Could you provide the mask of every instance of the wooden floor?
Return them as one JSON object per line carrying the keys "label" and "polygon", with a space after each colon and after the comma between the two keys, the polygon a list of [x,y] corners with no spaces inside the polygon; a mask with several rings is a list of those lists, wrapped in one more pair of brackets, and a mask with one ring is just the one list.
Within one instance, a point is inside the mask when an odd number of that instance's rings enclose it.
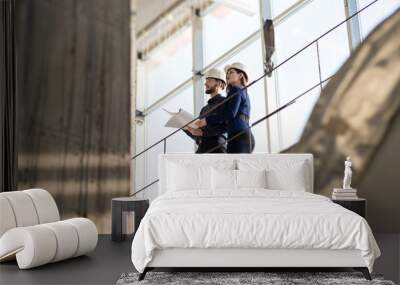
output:
{"label": "wooden floor", "polygon": [[98,245],[95,251],[91,253],[87,256],[83,256],[27,270],[19,270],[15,261],[0,264],[0,285],[19,284],[98,284],[115,284],[122,273],[135,271],[130,258],[131,246],[131,239],[120,243],[112,242],[110,235],[100,235]]}
{"label": "wooden floor", "polygon": [[[115,284],[122,273],[135,271],[130,258],[131,248],[131,239],[120,243],[112,242],[110,235],[100,235],[98,245],[95,251],[87,256],[83,256],[36,268],[27,270],[19,270],[16,261],[0,264],[0,285],[19,284],[88,284]],[[377,234],[375,236],[383,255],[375,261],[374,273],[379,273],[384,275],[385,279],[391,280],[398,284],[400,277],[400,234]]]}

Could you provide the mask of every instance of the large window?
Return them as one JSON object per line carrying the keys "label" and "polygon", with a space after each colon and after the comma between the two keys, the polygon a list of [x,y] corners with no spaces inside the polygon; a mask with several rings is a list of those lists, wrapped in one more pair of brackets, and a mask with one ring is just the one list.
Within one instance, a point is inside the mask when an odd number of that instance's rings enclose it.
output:
{"label": "large window", "polygon": [[[349,55],[349,47],[347,35],[347,29],[344,24],[342,27],[319,40],[318,44],[313,44],[278,69],[275,76],[277,87],[275,91],[278,95],[278,105],[283,105],[311,87],[319,83],[321,71],[321,81],[332,75]],[[276,59],[278,64],[283,61],[337,24],[345,19],[344,1],[326,1],[322,6],[320,1],[312,1],[276,26]],[[308,94],[291,106],[280,113],[281,148],[285,149],[297,142],[319,95],[320,88]]]}
{"label": "large window", "polygon": [[[374,3],[368,8],[360,14],[361,30],[363,38],[366,38],[369,33],[382,21],[390,15],[400,8],[400,1],[396,0],[379,0],[375,3]],[[361,9],[369,4],[373,2],[373,0],[358,0],[359,9]]]}
{"label": "large window", "polygon": [[272,13],[273,17],[275,17],[279,15],[289,8],[297,2],[300,2],[297,0],[272,0],[271,3]]}
{"label": "large window", "polygon": [[[193,86],[191,84],[173,98],[145,117],[144,124],[138,127],[136,132],[137,136],[137,152],[139,152],[145,148],[152,145],[174,131],[176,130],[164,126],[169,117],[167,113],[164,109],[175,112],[182,108],[189,112],[193,112]],[[136,161],[136,175],[137,179],[136,188],[139,189],[152,182],[158,178],[157,168],[158,162],[158,156],[164,152],[164,141],[147,152]],[[166,152],[194,152],[194,145],[192,139],[187,136],[183,131],[180,131],[166,140]],[[146,190],[146,197],[151,198],[155,198],[157,195],[157,184]]]}
{"label": "large window", "polygon": [[[276,26],[276,48],[277,60],[279,63],[312,41],[346,18],[343,0],[336,0],[334,1],[324,1],[322,6],[322,1],[312,1],[292,15],[286,18]],[[346,38],[340,38],[337,44],[341,46],[346,46],[348,43]],[[333,50],[337,46],[332,46]]]}
{"label": "large window", "polygon": [[[223,54],[231,49],[260,28],[260,17],[258,0],[245,0],[238,3],[245,3],[245,6],[226,5],[227,1],[214,4],[203,18],[204,38],[204,45],[205,61],[206,65],[215,60]],[[230,1],[234,3],[235,1]]]}
{"label": "large window", "polygon": [[[147,144],[150,145],[170,134],[172,132],[176,130],[172,128],[164,127],[165,124],[170,117],[170,116],[165,110],[176,112],[181,108],[189,112],[193,113],[193,86],[190,85],[157,109],[148,115],[145,120],[146,128]],[[192,140],[181,131],[177,134],[176,134],[167,140],[167,152],[183,152],[187,151],[192,152],[194,149]]]}
{"label": "large window", "polygon": [[[171,133],[175,130],[164,126],[169,116],[163,109],[175,112],[182,108],[193,113],[193,85],[189,84],[184,88],[163,103],[156,103],[178,86],[192,77],[192,33],[191,26],[186,26],[149,54],[143,59],[138,61],[137,68],[137,93],[136,106],[138,110],[147,111],[151,106],[151,111],[145,113],[144,121],[142,125],[136,125],[136,152],[137,154]],[[159,154],[164,153],[164,143],[160,143],[139,157],[135,159],[136,178],[135,182],[136,186],[136,191],[158,179],[157,168]],[[166,141],[166,152],[193,152],[194,146],[193,141],[181,131],[174,135]],[[151,199],[157,197],[157,183],[143,191],[143,195]],[[159,105],[154,108],[154,104]]]}
{"label": "large window", "polygon": [[143,97],[145,106],[148,107],[172,90],[181,83],[192,76],[192,37],[191,26],[188,26],[174,35],[173,37],[159,47],[144,60],[139,62],[138,71],[139,71],[138,78],[139,89],[138,90],[138,96]]}
{"label": "large window", "polygon": [[[319,54],[321,75],[321,79],[324,80],[333,75],[342,65],[345,61],[350,55],[350,47],[348,41],[348,34],[346,25],[342,25],[325,36],[318,41]],[[337,15],[338,21],[343,15]]]}

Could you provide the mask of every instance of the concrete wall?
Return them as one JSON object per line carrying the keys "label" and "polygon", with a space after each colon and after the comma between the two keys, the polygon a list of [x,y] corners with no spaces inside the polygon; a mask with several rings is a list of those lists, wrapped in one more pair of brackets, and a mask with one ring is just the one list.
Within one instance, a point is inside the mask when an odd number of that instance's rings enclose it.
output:
{"label": "concrete wall", "polygon": [[385,233],[400,233],[400,142],[400,112],[398,112],[381,144],[375,153],[357,185],[359,191],[359,195],[367,199],[367,219],[371,226],[374,232]]}
{"label": "concrete wall", "polygon": [[17,111],[18,112],[19,168],[18,177],[20,189],[35,187],[45,188],[52,193],[56,200],[63,218],[75,216],[86,216],[94,220],[100,233],[110,233],[110,199],[115,196],[128,195],[130,187],[130,32],[130,0],[17,0],[17,21],[18,69],[19,83]]}
{"label": "concrete wall", "polygon": [[377,259],[374,269],[377,273],[383,274],[385,278],[391,280],[397,284],[400,280],[400,186],[400,181],[399,177],[400,171],[400,111],[393,121],[382,143],[373,157],[361,180],[357,186],[361,196],[367,198],[367,219],[373,231],[377,242],[381,251],[381,257]]}
{"label": "concrete wall", "polygon": [[374,268],[374,272],[379,274],[383,274],[384,278],[392,281],[396,284],[399,284],[400,278],[400,234],[389,234],[376,233],[374,236],[378,244],[381,251],[381,256],[375,261]]}
{"label": "concrete wall", "polygon": [[359,187],[362,196],[367,199],[367,219],[374,233],[382,254],[380,258],[376,261],[375,271],[384,275],[386,279],[391,280],[397,284],[400,280],[400,180],[399,176],[400,172],[400,111],[393,121],[387,134],[377,152],[376,152],[357,187]]}

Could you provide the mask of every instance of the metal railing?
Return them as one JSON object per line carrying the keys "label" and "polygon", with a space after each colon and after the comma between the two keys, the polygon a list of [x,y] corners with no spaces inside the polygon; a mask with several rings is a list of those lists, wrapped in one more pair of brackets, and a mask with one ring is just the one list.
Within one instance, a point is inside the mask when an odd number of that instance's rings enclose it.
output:
{"label": "metal railing", "polygon": [[[333,27],[312,41],[277,65],[272,69],[265,72],[253,81],[211,108],[206,112],[204,114],[200,115],[156,142],[131,158],[133,160],[150,150],[161,143],[163,143],[164,154],[166,153],[167,139],[174,135],[198,119],[203,118],[234,98],[239,95],[241,91],[246,90],[271,73],[275,71],[289,61],[311,46],[315,44],[317,53],[318,68],[319,78],[319,82],[283,105],[254,122],[248,127],[227,140],[226,143],[236,138],[258,124],[274,115],[293,104],[300,98],[307,94],[319,86],[322,90],[322,85],[335,75],[333,75],[323,80],[321,72],[320,54],[318,41],[333,31],[353,18],[378,1],[379,0],[375,0]],[[143,191],[158,182],[160,180],[157,179],[131,194],[130,196],[133,196]],[[224,144],[221,144],[209,149],[206,153],[212,152]]]}

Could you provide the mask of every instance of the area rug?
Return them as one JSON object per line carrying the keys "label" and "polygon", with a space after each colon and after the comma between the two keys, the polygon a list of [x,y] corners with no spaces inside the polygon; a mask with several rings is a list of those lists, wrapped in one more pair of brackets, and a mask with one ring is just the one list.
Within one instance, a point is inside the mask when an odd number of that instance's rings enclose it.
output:
{"label": "area rug", "polygon": [[155,284],[159,285],[168,284],[174,285],[195,284],[231,285],[236,284],[240,285],[253,284],[283,285],[302,284],[325,284],[330,285],[363,284],[396,285],[392,281],[386,280],[380,275],[372,275],[373,281],[366,280],[360,272],[148,272],[144,280],[138,281],[139,273],[126,273],[121,275],[116,284],[118,285]]}

